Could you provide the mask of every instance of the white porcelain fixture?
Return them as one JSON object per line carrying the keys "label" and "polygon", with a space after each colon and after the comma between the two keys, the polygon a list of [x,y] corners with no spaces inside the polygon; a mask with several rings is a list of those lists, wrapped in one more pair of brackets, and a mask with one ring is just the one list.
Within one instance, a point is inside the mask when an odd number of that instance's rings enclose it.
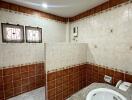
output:
{"label": "white porcelain fixture", "polygon": [[86,100],[127,100],[123,95],[118,92],[115,91],[111,89],[105,88],[98,88],[96,89],[95,89],[89,92],[86,98]]}

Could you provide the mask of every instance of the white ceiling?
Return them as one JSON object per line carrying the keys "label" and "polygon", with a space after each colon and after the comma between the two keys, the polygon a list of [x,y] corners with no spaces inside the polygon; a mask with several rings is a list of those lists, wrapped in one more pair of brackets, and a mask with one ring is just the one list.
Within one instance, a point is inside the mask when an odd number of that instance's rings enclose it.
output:
{"label": "white ceiling", "polygon": [[[65,17],[72,17],[87,10],[96,6],[109,0],[2,0],[5,1],[16,4],[27,7],[35,9],[49,13],[60,16]],[[48,5],[48,8],[44,8],[43,9],[42,4],[45,3]]]}

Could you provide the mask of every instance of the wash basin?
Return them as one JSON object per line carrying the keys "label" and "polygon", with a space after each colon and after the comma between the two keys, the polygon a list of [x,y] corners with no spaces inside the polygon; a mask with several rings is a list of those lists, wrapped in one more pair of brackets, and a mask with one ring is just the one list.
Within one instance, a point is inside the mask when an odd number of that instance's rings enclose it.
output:
{"label": "wash basin", "polygon": [[96,88],[98,89],[94,89],[90,91],[86,97],[86,100],[127,100],[123,95],[118,92],[117,92],[114,90],[106,88]]}

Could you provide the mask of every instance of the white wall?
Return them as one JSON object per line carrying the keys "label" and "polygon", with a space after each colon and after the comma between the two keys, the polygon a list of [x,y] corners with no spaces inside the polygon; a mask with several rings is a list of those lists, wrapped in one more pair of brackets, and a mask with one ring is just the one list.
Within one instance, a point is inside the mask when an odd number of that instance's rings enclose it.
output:
{"label": "white wall", "polygon": [[42,18],[36,15],[32,15],[15,12],[13,11],[9,12],[8,10],[0,9],[0,23],[8,23],[6,22],[13,24],[18,24],[26,26],[41,27],[43,32],[42,34],[43,36],[43,43],[32,44],[26,43],[2,43],[1,26],[0,24],[0,67],[8,66],[13,65],[23,64],[28,63],[32,63],[37,62],[44,61],[45,56],[44,53],[44,43],[55,42],[65,42],[66,40],[66,24],[61,22],[45,18]]}
{"label": "white wall", "polygon": [[[90,16],[90,17],[79,20],[71,24],[71,38],[72,36],[72,30],[74,26],[78,26],[79,28],[79,32],[78,43],[88,43],[88,50],[87,57],[87,61],[93,63],[103,65],[120,69],[127,71],[131,71],[132,73],[132,3],[130,4],[124,5],[120,7],[111,9],[111,10],[103,12],[104,13],[97,14],[94,16]],[[112,30],[114,32],[111,32],[111,28]],[[74,42],[72,39],[70,40],[73,42]]]}
{"label": "white wall", "polygon": [[66,67],[78,64],[85,63],[87,62],[87,44],[82,43],[80,44],[76,44],[72,43],[74,44],[64,43],[49,43],[47,44],[46,45],[46,70],[49,71],[62,68],[65,67]]}

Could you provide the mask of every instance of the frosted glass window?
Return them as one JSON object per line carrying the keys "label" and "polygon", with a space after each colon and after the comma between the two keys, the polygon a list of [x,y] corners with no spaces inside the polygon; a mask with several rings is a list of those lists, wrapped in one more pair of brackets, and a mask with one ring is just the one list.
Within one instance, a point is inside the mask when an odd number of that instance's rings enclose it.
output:
{"label": "frosted glass window", "polygon": [[26,37],[26,41],[29,43],[41,43],[42,41],[42,28],[34,27],[27,26],[25,27]]}
{"label": "frosted glass window", "polygon": [[2,28],[2,38],[3,42],[19,43],[24,42],[24,27],[20,25],[9,24],[7,23],[3,23],[1,24]]}

